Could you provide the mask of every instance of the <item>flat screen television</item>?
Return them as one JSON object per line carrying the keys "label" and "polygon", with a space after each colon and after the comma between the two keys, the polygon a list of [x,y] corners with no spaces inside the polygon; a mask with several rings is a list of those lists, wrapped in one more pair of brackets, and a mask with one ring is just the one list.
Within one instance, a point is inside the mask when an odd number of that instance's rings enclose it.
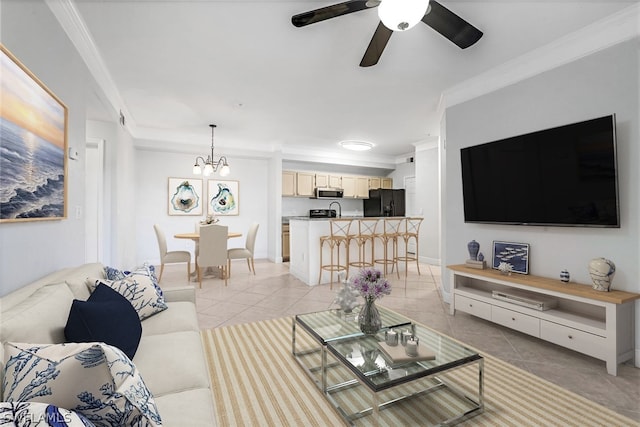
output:
{"label": "flat screen television", "polygon": [[461,149],[462,180],[465,222],[526,225],[599,227],[620,228],[616,150],[616,135],[615,114],[585,121],[508,138]]}

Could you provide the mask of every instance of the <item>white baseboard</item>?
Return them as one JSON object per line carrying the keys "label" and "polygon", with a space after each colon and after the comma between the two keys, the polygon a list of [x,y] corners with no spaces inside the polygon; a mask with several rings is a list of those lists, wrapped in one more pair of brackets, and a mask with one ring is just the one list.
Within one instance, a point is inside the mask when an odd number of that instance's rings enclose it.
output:
{"label": "white baseboard", "polygon": [[434,258],[420,256],[419,258],[419,262],[422,263],[427,263],[425,264],[440,266],[441,261],[438,257],[438,259]]}

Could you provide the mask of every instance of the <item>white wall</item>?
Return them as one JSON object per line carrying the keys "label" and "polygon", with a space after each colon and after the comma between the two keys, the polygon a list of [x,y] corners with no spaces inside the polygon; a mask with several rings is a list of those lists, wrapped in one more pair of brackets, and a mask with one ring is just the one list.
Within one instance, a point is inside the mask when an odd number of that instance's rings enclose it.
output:
{"label": "white wall", "polygon": [[67,219],[60,220],[11,223],[0,224],[0,296],[55,270],[84,262],[84,218],[76,218],[76,208],[84,209],[84,164],[86,95],[98,90],[81,59],[47,6],[41,1],[28,1],[3,1],[0,5],[0,38],[5,46],[55,94],[68,106],[68,143],[79,151],[80,160],[68,161],[67,190]]}
{"label": "white wall", "polygon": [[[640,180],[638,165],[640,161],[638,39],[615,46],[475,99],[451,107],[446,110],[446,137],[445,168],[446,190],[444,212],[447,220],[442,233],[446,243],[443,265],[463,263],[468,256],[466,243],[475,238],[481,245],[481,249],[490,259],[492,240],[501,240],[531,243],[530,270],[531,274],[557,278],[561,270],[567,268],[573,281],[591,283],[587,270],[587,262],[592,258],[602,256],[613,260],[618,267],[612,288],[640,293],[639,270],[639,228],[640,206],[638,187]],[[611,114],[617,115],[617,139],[621,218],[621,229],[482,225],[464,224],[460,160],[460,148],[520,134]],[[640,309],[636,303],[636,349],[640,344]],[[445,269],[443,273],[443,285],[447,299],[449,274]]]}
{"label": "white wall", "polygon": [[439,177],[440,173],[439,162],[439,147],[437,139],[435,141],[425,142],[416,148],[415,159],[416,165],[415,169],[417,198],[420,210],[424,219],[420,229],[419,256],[421,261],[440,266],[441,261],[440,242],[440,231],[441,227],[440,212],[440,202]]}
{"label": "white wall", "polygon": [[[168,216],[168,177],[193,179],[192,168],[197,154],[137,149],[135,153],[135,177],[128,185],[136,189],[135,199],[127,210],[129,215],[135,218],[135,228],[131,234],[136,240],[129,239],[136,256],[137,264],[147,261],[153,263],[159,263],[159,254],[157,242],[152,226],[157,223],[164,229],[170,250],[188,250],[193,253],[194,243],[189,240],[180,240],[173,238],[173,234],[194,231],[195,223],[205,218],[206,211],[200,216]],[[246,234],[251,222],[260,223],[255,250],[255,259],[268,258],[268,239],[273,238],[270,223],[273,214],[270,210],[269,197],[273,197],[270,187],[269,159],[235,158],[227,156],[231,171],[230,175],[223,178],[216,174],[208,178],[213,179],[234,180],[239,182],[239,216],[220,216],[220,224],[228,226],[230,231],[243,232],[242,238],[229,239],[229,247],[244,247]],[[206,179],[203,179],[203,190],[206,198]]]}

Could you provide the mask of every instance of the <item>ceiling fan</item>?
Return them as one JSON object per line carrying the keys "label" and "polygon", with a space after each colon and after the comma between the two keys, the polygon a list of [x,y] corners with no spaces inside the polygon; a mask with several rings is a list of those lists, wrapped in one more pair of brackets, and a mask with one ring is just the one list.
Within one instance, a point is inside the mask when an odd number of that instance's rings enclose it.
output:
{"label": "ceiling fan", "polygon": [[[382,15],[383,9],[394,2],[399,3],[415,3],[417,0],[350,0],[344,2],[295,15],[291,18],[292,24],[297,27],[303,27],[317,22],[368,9],[379,7],[381,21],[378,25],[360,63],[360,67],[369,67],[377,63],[391,36],[394,31],[403,31],[413,26],[402,19],[391,29],[387,26],[389,22],[383,22]],[[420,10],[417,22],[421,21],[432,28],[462,49],[466,48],[474,44],[482,37],[483,33],[472,25],[434,0],[422,0],[429,6],[424,6],[424,15]]]}

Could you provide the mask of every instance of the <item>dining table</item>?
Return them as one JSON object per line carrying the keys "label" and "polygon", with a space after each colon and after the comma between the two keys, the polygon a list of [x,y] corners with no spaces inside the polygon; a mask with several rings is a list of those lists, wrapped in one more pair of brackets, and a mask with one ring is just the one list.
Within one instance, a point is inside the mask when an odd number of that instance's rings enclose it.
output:
{"label": "dining table", "polygon": [[[199,241],[200,235],[199,237],[199,233],[195,232],[190,232],[186,233],[178,233],[174,235],[175,238],[180,239],[189,239],[195,241]],[[234,238],[241,237],[243,233],[229,231],[228,234],[228,238]]]}
{"label": "dining table", "polygon": [[[193,241],[197,244],[199,241],[200,236],[198,232],[188,232],[186,233],[180,233],[174,234],[174,237],[178,239],[188,239]],[[236,238],[242,236],[242,232],[236,232],[228,231],[228,238]],[[191,276],[196,280],[197,274],[197,258],[196,261],[196,271],[192,272]],[[213,270],[211,268],[207,268],[205,275],[209,275],[213,274]]]}

